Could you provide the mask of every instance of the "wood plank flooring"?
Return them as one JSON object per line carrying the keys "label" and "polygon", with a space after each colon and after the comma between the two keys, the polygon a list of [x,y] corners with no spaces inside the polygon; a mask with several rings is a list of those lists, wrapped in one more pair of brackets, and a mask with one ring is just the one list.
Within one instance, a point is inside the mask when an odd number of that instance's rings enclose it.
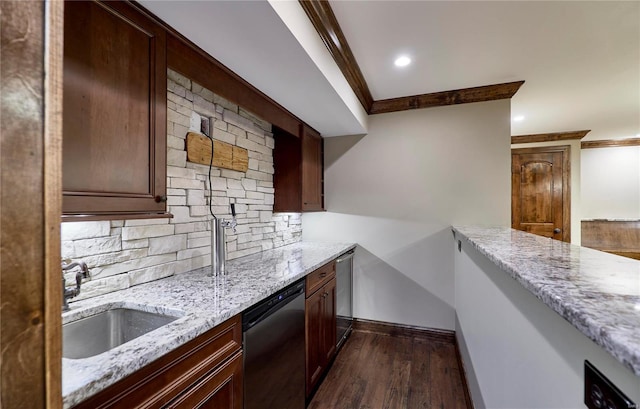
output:
{"label": "wood plank flooring", "polygon": [[457,360],[455,346],[452,341],[429,338],[412,331],[402,334],[368,328],[364,329],[356,328],[346,342],[309,405],[307,409],[416,409],[420,408],[441,409],[471,409],[463,379]]}

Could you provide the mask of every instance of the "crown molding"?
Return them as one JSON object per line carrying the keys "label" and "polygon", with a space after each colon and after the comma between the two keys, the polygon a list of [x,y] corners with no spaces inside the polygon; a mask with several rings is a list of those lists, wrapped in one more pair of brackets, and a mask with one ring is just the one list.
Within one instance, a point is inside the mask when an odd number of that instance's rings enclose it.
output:
{"label": "crown molding", "polygon": [[299,2],[318,33],[341,71],[367,113],[370,110],[373,103],[373,98],[366,82],[329,3],[327,0],[300,0]]}
{"label": "crown molding", "polygon": [[381,100],[373,100],[371,93],[346,39],[339,25],[328,0],[298,0],[310,20],[341,71],[362,105],[368,114],[375,114],[449,105],[488,101],[511,98],[522,85],[524,81],[513,82],[425,94]]}
{"label": "crown molding", "polygon": [[548,142],[566,140],[578,140],[584,138],[591,130],[581,130],[577,131],[560,132],[539,134],[520,135],[511,136],[511,144],[533,143],[538,142]]}
{"label": "crown molding", "polygon": [[581,143],[581,149],[598,148],[619,147],[640,146],[640,138],[628,138],[630,139],[612,140],[603,140],[589,141],[585,141]]}
{"label": "crown molding", "polygon": [[468,88],[396,98],[374,101],[369,114],[376,114],[408,110],[450,105],[480,102],[511,98],[519,89],[523,85],[525,81],[513,82]]}

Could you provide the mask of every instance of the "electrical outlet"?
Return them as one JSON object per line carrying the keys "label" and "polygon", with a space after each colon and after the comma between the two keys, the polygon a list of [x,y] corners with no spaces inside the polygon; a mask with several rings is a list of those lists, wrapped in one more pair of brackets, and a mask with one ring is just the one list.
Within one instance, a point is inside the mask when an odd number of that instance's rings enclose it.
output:
{"label": "electrical outlet", "polygon": [[637,409],[636,404],[632,401],[606,377],[592,365],[589,361],[584,360],[584,377],[585,381],[584,398],[584,402],[589,409]]}

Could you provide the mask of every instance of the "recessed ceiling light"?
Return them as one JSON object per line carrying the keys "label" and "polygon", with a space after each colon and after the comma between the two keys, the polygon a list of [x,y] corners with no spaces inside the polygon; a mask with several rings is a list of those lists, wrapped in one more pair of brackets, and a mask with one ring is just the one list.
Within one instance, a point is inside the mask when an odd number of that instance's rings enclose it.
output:
{"label": "recessed ceiling light", "polygon": [[522,115],[517,115],[519,116],[514,116],[513,119],[514,122],[519,122],[524,120],[526,118]]}
{"label": "recessed ceiling light", "polygon": [[397,67],[404,67],[410,64],[411,63],[411,59],[407,56],[401,56],[397,58],[394,63]]}

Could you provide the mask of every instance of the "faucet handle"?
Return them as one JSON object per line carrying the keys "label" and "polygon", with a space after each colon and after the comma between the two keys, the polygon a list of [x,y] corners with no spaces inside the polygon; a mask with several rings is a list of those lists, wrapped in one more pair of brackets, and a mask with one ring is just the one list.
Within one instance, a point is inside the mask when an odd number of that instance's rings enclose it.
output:
{"label": "faucet handle", "polygon": [[87,265],[84,261],[80,261],[79,264],[81,268],[83,278],[91,278],[90,270],[89,269]]}

